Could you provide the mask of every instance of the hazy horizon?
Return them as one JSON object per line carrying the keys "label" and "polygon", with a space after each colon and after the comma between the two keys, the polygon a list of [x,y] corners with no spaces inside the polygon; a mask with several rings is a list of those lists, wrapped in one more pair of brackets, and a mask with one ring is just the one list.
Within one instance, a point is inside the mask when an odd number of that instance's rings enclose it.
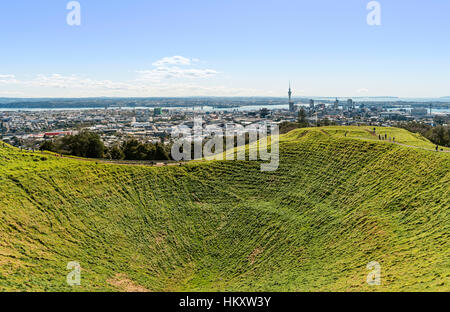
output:
{"label": "hazy horizon", "polygon": [[[195,98],[231,98],[229,99],[237,98],[250,99],[252,98],[283,99],[287,96],[260,96],[256,95],[252,96],[222,96],[208,95],[206,96],[133,96],[100,96],[78,97],[32,97],[34,96],[26,97],[14,97],[0,96],[0,99],[17,100],[60,100],[83,99],[172,99]],[[450,96],[432,97],[411,97],[389,96],[316,96],[310,96],[307,95],[303,96],[292,96],[293,99],[334,99],[336,98],[341,99],[345,98],[346,99],[384,99],[401,100],[399,101],[408,100],[445,100],[450,99]]]}

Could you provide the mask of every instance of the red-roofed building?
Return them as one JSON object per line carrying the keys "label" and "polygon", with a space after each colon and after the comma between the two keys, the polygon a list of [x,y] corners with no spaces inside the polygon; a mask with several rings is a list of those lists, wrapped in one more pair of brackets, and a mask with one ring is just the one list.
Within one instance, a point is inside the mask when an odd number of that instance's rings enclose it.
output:
{"label": "red-roofed building", "polygon": [[72,132],[70,131],[62,131],[60,132],[47,132],[43,135],[46,137],[65,136],[68,135],[72,135]]}

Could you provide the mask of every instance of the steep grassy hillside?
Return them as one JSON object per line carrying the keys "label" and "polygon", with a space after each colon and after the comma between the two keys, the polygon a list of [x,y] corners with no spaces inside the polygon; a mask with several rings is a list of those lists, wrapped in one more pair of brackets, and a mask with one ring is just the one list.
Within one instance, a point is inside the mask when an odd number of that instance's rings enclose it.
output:
{"label": "steep grassy hillside", "polygon": [[[373,140],[368,132],[361,128],[328,127],[319,129],[298,129],[283,136],[280,141],[280,168],[274,172],[260,172],[260,163],[247,161],[210,161],[179,166],[158,168],[104,164],[22,152],[10,147],[0,147],[0,290],[55,291],[121,291],[134,290],[165,291],[409,291],[422,290],[449,291],[450,265],[450,155]],[[66,283],[68,261],[78,261],[82,267],[81,287],[69,287]],[[373,260],[381,264],[382,286],[370,286],[366,284],[367,264]],[[409,145],[428,143],[421,140],[412,140]]]}
{"label": "steep grassy hillside", "polygon": [[[389,143],[389,140],[408,146],[412,146],[425,149],[435,150],[436,145],[418,133],[412,133],[404,129],[389,127],[359,126],[348,126],[344,127],[335,126],[323,127],[324,132],[336,137],[347,137],[371,140],[379,140],[379,135],[388,139],[382,142]],[[450,151],[450,149],[445,147],[438,147],[448,151]],[[375,134],[372,132],[375,127]]]}

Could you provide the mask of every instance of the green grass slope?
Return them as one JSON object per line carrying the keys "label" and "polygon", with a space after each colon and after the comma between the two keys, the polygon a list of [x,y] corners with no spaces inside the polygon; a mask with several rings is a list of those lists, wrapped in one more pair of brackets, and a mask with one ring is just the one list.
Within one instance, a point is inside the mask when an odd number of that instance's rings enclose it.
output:
{"label": "green grass slope", "polygon": [[[450,155],[373,140],[362,127],[328,127],[295,130],[280,138],[280,168],[274,172],[260,172],[260,163],[251,161],[210,161],[170,167],[123,166],[67,159],[46,155],[23,153],[11,147],[0,147],[0,290],[13,291],[308,291],[449,291],[450,265],[450,182]],[[77,261],[82,265],[81,286],[69,287],[66,282],[68,261]],[[366,283],[367,263],[377,261],[381,266],[381,286],[370,286]],[[409,141],[410,145],[422,146],[428,142],[418,139]]]}

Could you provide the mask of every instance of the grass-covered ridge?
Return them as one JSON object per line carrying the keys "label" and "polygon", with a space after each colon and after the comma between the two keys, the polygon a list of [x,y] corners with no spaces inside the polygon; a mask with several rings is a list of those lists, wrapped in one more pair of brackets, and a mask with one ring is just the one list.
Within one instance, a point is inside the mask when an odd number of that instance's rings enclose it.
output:
{"label": "grass-covered ridge", "polygon": [[[450,154],[433,152],[374,140],[362,127],[328,127],[317,129],[298,129],[280,138],[280,168],[274,172],[261,172],[259,162],[213,161],[170,167],[121,166],[60,158],[53,156],[28,153],[0,145],[0,290],[49,290],[72,291],[98,290],[201,291],[231,290],[272,291],[397,291],[430,290],[449,291],[450,265],[450,215]],[[73,289],[66,284],[67,266],[68,261],[79,261],[82,267],[82,285]],[[366,285],[367,264],[372,261],[380,262],[382,269],[382,286],[375,287]],[[409,139],[408,144],[433,149],[433,144],[419,139]],[[401,142],[399,131],[407,137],[408,131],[390,128]]]}

